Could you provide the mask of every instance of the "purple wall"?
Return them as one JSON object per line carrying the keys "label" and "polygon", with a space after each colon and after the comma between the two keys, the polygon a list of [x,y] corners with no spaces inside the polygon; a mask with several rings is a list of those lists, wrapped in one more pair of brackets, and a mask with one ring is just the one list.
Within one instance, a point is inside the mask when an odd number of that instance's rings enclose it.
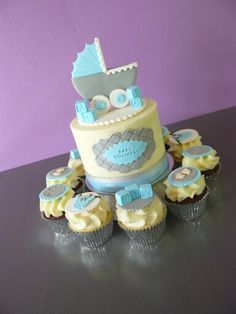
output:
{"label": "purple wall", "polygon": [[236,1],[232,0],[147,0],[143,1],[121,0],[94,1],[84,0],[44,0],[36,1],[28,0],[14,1],[0,0],[0,87],[0,170],[6,169],[66,152],[75,145],[70,131],[69,124],[74,115],[74,102],[78,96],[70,83],[70,74],[77,51],[82,50],[84,43],[91,43],[95,36],[100,36],[107,65],[116,66],[135,61],[139,61],[139,66],[137,83],[141,86],[144,96],[156,98],[159,102],[159,110],[163,124],[169,123],[236,105]]}

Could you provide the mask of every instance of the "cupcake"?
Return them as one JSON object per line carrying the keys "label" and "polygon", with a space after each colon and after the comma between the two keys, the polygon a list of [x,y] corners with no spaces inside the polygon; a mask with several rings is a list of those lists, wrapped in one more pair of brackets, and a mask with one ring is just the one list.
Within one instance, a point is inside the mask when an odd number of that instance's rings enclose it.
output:
{"label": "cupcake", "polygon": [[56,184],[50,186],[46,188],[39,194],[40,204],[40,210],[42,218],[49,223],[55,232],[59,233],[63,233],[67,229],[67,222],[64,211],[65,205],[73,196],[74,192],[68,185],[62,184]]}
{"label": "cupcake", "polygon": [[165,200],[167,207],[171,212],[176,219],[184,221],[189,221],[195,219],[199,217],[205,213],[206,201],[208,194],[208,189],[206,185],[204,176],[201,173],[199,169],[192,167],[181,167],[176,169],[170,173],[167,179],[164,183],[167,187],[165,194]]}
{"label": "cupcake", "polygon": [[177,163],[181,164],[183,156],[182,157],[182,152],[187,149],[193,146],[201,145],[201,138],[197,131],[192,129],[185,129],[175,132],[169,136],[170,149],[167,151],[170,152],[174,159],[176,163]]}
{"label": "cupcake", "polygon": [[85,177],[85,173],[82,161],[78,150],[76,149],[74,149],[70,151],[70,157],[68,163],[68,167],[73,168],[75,172],[78,177]]}
{"label": "cupcake", "polygon": [[77,196],[69,201],[66,205],[65,210],[65,215],[69,222],[69,227],[75,237],[76,235],[80,240],[82,245],[88,247],[97,247],[105,243],[111,238],[113,229],[113,213],[108,206],[103,197],[96,193],[91,192],[87,192]]}
{"label": "cupcake", "polygon": [[167,127],[163,126],[161,126],[162,132],[162,134],[166,150],[168,150],[170,146],[169,138],[170,136],[170,132]]}
{"label": "cupcake", "polygon": [[208,185],[212,186],[215,182],[217,178],[220,168],[220,159],[218,155],[217,157],[217,152],[211,147],[207,145],[202,145],[198,146],[195,146],[188,149],[183,152],[183,156],[182,165],[185,166],[190,166],[198,168],[205,177],[207,185]]}
{"label": "cupcake", "polygon": [[72,188],[77,194],[80,192],[82,193],[85,185],[84,181],[82,178],[78,178],[75,172],[72,168],[66,167],[60,167],[50,171],[46,176],[46,185],[47,187],[55,184],[61,184],[59,183],[65,184]]}
{"label": "cupcake", "polygon": [[128,186],[124,189],[119,191],[115,194],[116,202],[116,211],[118,224],[123,229],[134,244],[138,244],[145,245],[157,242],[164,234],[166,219],[166,207],[154,193],[150,184],[144,184],[139,186],[135,184],[134,185]]}

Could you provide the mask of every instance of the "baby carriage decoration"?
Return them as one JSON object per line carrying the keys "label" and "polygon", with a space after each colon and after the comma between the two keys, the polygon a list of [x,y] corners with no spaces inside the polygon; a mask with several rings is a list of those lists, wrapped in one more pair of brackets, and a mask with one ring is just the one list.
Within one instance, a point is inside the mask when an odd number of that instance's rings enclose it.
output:
{"label": "baby carriage decoration", "polygon": [[[77,101],[76,106],[76,112],[80,122],[91,123],[96,120],[98,116],[105,113],[114,108],[122,108],[130,104],[133,110],[137,110],[143,106],[140,89],[134,85],[138,66],[137,62],[114,68],[108,69],[105,63],[99,39],[95,37],[94,43],[86,45],[84,50],[77,55],[77,59],[73,64],[72,79],[72,83],[75,89],[85,100]],[[91,100],[91,105],[87,102]]]}

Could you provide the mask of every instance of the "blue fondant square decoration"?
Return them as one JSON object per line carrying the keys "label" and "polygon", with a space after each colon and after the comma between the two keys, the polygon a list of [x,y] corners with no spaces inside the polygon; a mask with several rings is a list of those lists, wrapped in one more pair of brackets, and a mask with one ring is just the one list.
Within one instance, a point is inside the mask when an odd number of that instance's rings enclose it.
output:
{"label": "blue fondant square decoration", "polygon": [[133,109],[137,109],[142,108],[143,104],[142,99],[140,98],[136,98],[138,97],[134,98],[130,100],[132,110]]}
{"label": "blue fondant square decoration", "polygon": [[79,121],[83,122],[84,121],[83,114],[85,113],[80,112],[76,112],[77,117],[79,120]]}
{"label": "blue fondant square decoration", "polygon": [[153,192],[151,184],[142,184],[144,185],[140,185],[139,190],[140,190],[141,198],[143,199],[147,199],[153,197]]}
{"label": "blue fondant square decoration", "polygon": [[80,121],[86,123],[91,123],[95,121],[96,119],[96,114],[95,110],[90,110],[81,114],[83,115],[81,116],[79,116]]}
{"label": "blue fondant square decoration", "polygon": [[140,193],[139,188],[137,184],[135,184],[125,187],[126,190],[128,190],[131,196],[131,199],[134,200],[140,197]]}
{"label": "blue fondant square decoration", "polygon": [[78,100],[77,102],[76,100],[75,107],[76,113],[84,113],[88,111],[89,109],[89,102],[86,100]]}
{"label": "blue fondant square decoration", "polygon": [[75,160],[76,159],[80,159],[80,155],[78,150],[76,149],[72,149],[70,152],[70,157]]}
{"label": "blue fondant square decoration", "polygon": [[125,205],[130,203],[132,200],[130,193],[128,190],[121,190],[115,193],[115,197],[117,202],[120,206],[125,206]]}
{"label": "blue fondant square decoration", "polygon": [[136,97],[141,98],[141,92],[138,86],[135,85],[130,87],[127,90],[127,92],[129,99],[136,98]]}

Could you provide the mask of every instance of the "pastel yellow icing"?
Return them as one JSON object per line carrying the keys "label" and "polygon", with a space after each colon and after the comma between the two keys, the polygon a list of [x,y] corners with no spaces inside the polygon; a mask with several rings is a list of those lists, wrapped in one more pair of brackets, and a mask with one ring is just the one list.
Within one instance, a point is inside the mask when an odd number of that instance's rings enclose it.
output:
{"label": "pastel yellow icing", "polygon": [[167,187],[166,191],[165,192],[167,196],[171,201],[176,202],[180,202],[184,200],[189,197],[192,198],[196,195],[200,195],[204,190],[206,186],[205,179],[203,175],[201,175],[201,177],[197,181],[193,183],[189,186],[179,187],[175,187],[169,184],[168,180],[164,181],[164,183]]}
{"label": "pastel yellow icing", "polygon": [[77,176],[74,170],[72,173],[72,174],[66,177],[58,179],[46,179],[46,185],[47,187],[55,184],[65,184],[71,187],[71,188],[75,188],[78,184]]}
{"label": "pastel yellow icing", "polygon": [[201,136],[197,135],[199,136],[194,140],[187,143],[179,144],[175,144],[171,142],[170,143],[170,149],[169,147],[168,152],[170,152],[176,161],[181,161],[182,159],[182,152],[187,149],[191,147],[196,146],[202,145],[201,140]]}
{"label": "pastel yellow icing", "polygon": [[[93,127],[94,126],[86,126],[79,124],[77,117],[71,122],[70,126],[82,160],[85,171],[91,176],[107,179],[120,178],[130,175],[131,176],[142,172],[153,167],[163,158],[166,153],[157,109],[157,105],[156,101],[149,99],[142,99],[145,105],[145,109],[136,115],[126,120],[122,120],[111,124]],[[150,128],[153,132],[153,136],[156,146],[155,150],[149,159],[144,162],[140,168],[134,170],[130,170],[128,173],[122,173],[118,171],[109,171],[103,167],[99,166],[96,161],[96,157],[93,151],[93,146],[103,139],[106,140],[116,133],[122,133],[126,130],[131,129],[137,130],[141,128]]]}
{"label": "pastel yellow icing", "polygon": [[[70,229],[76,232],[87,232],[94,231],[104,226],[105,225],[113,219],[113,213],[108,206],[104,198],[102,196],[98,202],[95,202],[95,207],[90,209],[89,211],[80,211],[82,212],[74,211],[71,207],[73,202],[69,202],[66,204],[65,213],[67,220],[68,218]],[[84,193],[83,195],[87,194],[91,194],[90,192],[88,193]]]}
{"label": "pastel yellow icing", "polygon": [[70,158],[68,163],[68,167],[69,167],[75,170],[76,176],[82,177],[80,176],[85,176],[85,173],[83,165],[81,159],[74,159]]}
{"label": "pastel yellow icing", "polygon": [[69,200],[73,197],[74,193],[74,191],[73,190],[69,188],[69,190],[60,198],[52,201],[46,200],[40,200],[40,211],[44,213],[45,217],[49,218],[51,216],[55,217],[59,217],[63,215],[64,213],[65,206],[68,201]]}
{"label": "pastel yellow icing", "polygon": [[163,136],[164,141],[165,145],[171,146],[170,145],[170,140],[169,139],[170,135],[170,131],[169,131],[164,135],[166,136]]}
{"label": "pastel yellow icing", "polygon": [[152,202],[147,207],[138,209],[134,211],[128,210],[118,206],[116,212],[118,221],[123,224],[122,225],[128,229],[136,230],[140,230],[148,228],[161,222],[165,216],[166,215],[166,211],[164,206],[160,199],[156,196],[155,196]]}
{"label": "pastel yellow icing", "polygon": [[210,170],[208,169],[213,169],[218,165],[220,160],[219,156],[216,156],[217,153],[216,152],[213,148],[209,154],[209,155],[202,157],[192,158],[185,156],[184,157],[182,161],[182,165],[185,166],[190,166],[198,168],[201,171]]}

